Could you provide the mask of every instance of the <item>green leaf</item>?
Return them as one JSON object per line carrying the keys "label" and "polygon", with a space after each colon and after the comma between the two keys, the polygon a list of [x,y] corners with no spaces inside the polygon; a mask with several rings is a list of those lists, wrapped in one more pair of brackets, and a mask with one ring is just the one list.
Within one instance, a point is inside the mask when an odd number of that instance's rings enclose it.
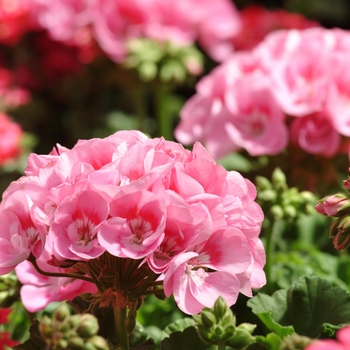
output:
{"label": "green leaf", "polygon": [[287,290],[279,290],[270,296],[263,294],[259,294],[255,297],[248,301],[247,305],[252,308],[252,310],[270,330],[274,332],[282,339],[287,336],[294,332],[294,328],[291,326],[282,326],[279,321],[283,320],[286,316],[287,312],[287,305],[286,301],[287,297]]}
{"label": "green leaf", "polygon": [[183,331],[187,328],[193,326],[195,322],[194,321],[192,318],[186,317],[187,318],[180,319],[168,325],[164,330],[164,332],[170,335],[171,333],[179,331]]}
{"label": "green leaf", "polygon": [[160,350],[170,350],[189,349],[204,350],[208,350],[210,346],[207,344],[203,343],[199,336],[194,326],[186,328],[183,332],[175,332],[171,334],[169,338],[162,339]]}
{"label": "green leaf", "polygon": [[[248,301],[248,305],[252,310],[265,324],[269,329],[273,331],[283,339],[287,332],[292,329],[285,326],[290,326],[294,327],[296,333],[307,336],[311,338],[319,338],[323,332],[329,333],[331,329],[350,323],[350,294],[340,287],[332,285],[328,280],[313,276],[303,276],[296,281],[288,290],[281,290],[276,292],[271,296],[260,294]],[[278,325],[282,326],[280,329]]]}
{"label": "green leaf", "polygon": [[261,336],[257,336],[256,339],[257,342],[264,345],[270,350],[279,350],[282,342],[281,338],[276,334],[274,333],[270,333],[265,336],[267,337]]}
{"label": "green leaf", "polygon": [[337,325],[350,323],[350,294],[343,289],[337,286],[332,286],[328,280],[313,276],[306,276],[297,280],[293,286],[288,291],[288,308],[290,315],[290,321],[295,327],[295,331],[299,334],[308,336],[312,338],[318,338],[321,334],[324,322],[333,325]]}

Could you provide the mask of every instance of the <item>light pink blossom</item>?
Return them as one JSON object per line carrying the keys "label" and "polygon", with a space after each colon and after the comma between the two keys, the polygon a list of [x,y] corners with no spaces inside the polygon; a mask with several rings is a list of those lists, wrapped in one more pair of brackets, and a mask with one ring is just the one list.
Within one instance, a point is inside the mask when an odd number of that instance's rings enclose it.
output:
{"label": "light pink blossom", "polygon": [[246,149],[252,156],[263,155],[272,155],[280,153],[286,146],[288,142],[288,133],[284,119],[284,115],[281,111],[273,95],[269,82],[263,74],[257,72],[240,79],[234,86],[226,91],[226,104],[231,113],[230,119],[226,122],[225,127],[230,138],[238,147]]}
{"label": "light pink blossom", "polygon": [[333,128],[332,123],[329,117],[322,113],[316,113],[304,116],[293,120],[290,126],[291,141],[310,154],[319,154],[327,157],[331,157],[338,153],[340,146],[341,138],[338,132]]}
{"label": "light pink blossom", "polygon": [[244,235],[237,229],[230,228],[213,233],[209,239],[204,243],[195,247],[187,252],[177,256],[172,262],[169,269],[166,273],[164,279],[164,291],[167,296],[173,294],[180,309],[189,314],[193,314],[197,313],[204,307],[212,307],[219,295],[223,296],[229,306],[234,304],[237,298],[240,284],[236,275],[244,272],[250,264],[251,258]]}
{"label": "light pink blossom", "polygon": [[97,227],[106,220],[109,213],[109,208],[107,203],[96,191],[82,191],[77,194],[67,198],[56,210],[49,234],[53,240],[53,248],[55,256],[59,259],[83,260],[97,258],[106,250],[98,244],[97,237]]}
{"label": "light pink blossom", "polygon": [[141,191],[122,195],[122,191],[110,204],[110,214],[111,218],[104,222],[98,229],[98,242],[112,255],[125,258],[126,257],[137,259],[145,257],[154,251],[163,239],[164,235],[165,214],[164,210],[165,204],[161,197],[146,191]]}
{"label": "light pink blossom", "polygon": [[44,248],[47,232],[47,228],[38,218],[38,214],[45,215],[35,205],[26,193],[18,191],[7,197],[5,201],[1,202],[0,213],[0,245],[2,253],[0,257],[0,274],[3,275],[10,272],[21,262],[27,259],[32,254],[37,258],[39,258]]}

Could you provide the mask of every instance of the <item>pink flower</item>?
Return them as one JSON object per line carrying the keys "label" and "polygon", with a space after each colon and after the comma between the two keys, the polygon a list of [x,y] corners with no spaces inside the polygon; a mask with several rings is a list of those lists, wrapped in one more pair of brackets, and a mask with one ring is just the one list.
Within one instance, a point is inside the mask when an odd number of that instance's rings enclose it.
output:
{"label": "pink flower", "polygon": [[251,258],[244,235],[237,229],[232,228],[214,232],[205,243],[194,247],[187,252],[177,256],[172,262],[169,269],[165,274],[164,281],[164,291],[167,296],[173,294],[180,309],[186,313],[191,314],[196,314],[204,307],[212,307],[220,294],[226,301],[230,305],[234,304],[237,298],[239,289],[240,282],[236,275],[244,272],[250,265]]}
{"label": "pink flower", "polygon": [[[0,256],[0,273],[7,273],[20,263],[17,271],[32,269],[31,265],[23,260],[35,257],[43,270],[64,272],[69,270],[54,270],[79,262],[73,266],[81,273],[87,273],[85,267],[95,264],[109,268],[108,262],[121,260],[135,267],[144,273],[163,281],[167,295],[174,293],[177,302],[185,312],[195,313],[205,306],[211,306],[219,295],[224,295],[231,305],[235,302],[239,291],[251,297],[251,288],[259,288],[266,282],[263,267],[265,263],[265,253],[259,237],[263,215],[260,206],[255,202],[256,192],[255,186],[236,172],[229,172],[215,161],[200,143],[195,143],[191,152],[180,144],[162,139],[149,139],[139,131],[122,131],[103,139],[81,140],[70,150],[59,145],[48,155],[30,155],[26,175],[11,184],[4,193],[0,209],[0,239],[1,251],[7,253]],[[32,278],[32,282],[19,272],[25,285],[22,290],[23,297],[29,302],[30,298],[38,299],[38,308],[45,307],[50,301],[68,298],[83,290],[83,286],[65,278],[51,279]],[[46,262],[53,253],[52,269]],[[104,284],[99,286],[100,291],[106,288]]]}
{"label": "pink flower", "polygon": [[255,74],[250,74],[240,80],[231,88],[226,91],[226,104],[232,115],[225,125],[228,134],[233,143],[239,147],[247,150],[253,156],[268,154],[266,155],[272,155],[280,153],[286,146],[288,142],[288,132],[284,120],[284,115],[281,111],[273,95],[268,81],[264,75],[257,72]]}
{"label": "pink flower", "polygon": [[98,241],[110,254],[120,257],[128,257],[134,259],[142,258],[153,252],[161,242],[164,236],[164,210],[165,204],[161,197],[146,191],[140,191],[130,194],[126,194],[122,192],[114,199],[110,203],[110,218],[99,227],[98,232]]}
{"label": "pink flower", "polygon": [[40,215],[45,216],[26,193],[18,191],[10,195],[1,203],[0,212],[0,245],[2,253],[0,257],[0,274],[3,275],[10,272],[21,262],[25,260],[32,254],[37,258],[40,256],[44,248],[47,232],[47,227],[41,222]]}
{"label": "pink flower", "polygon": [[327,339],[319,340],[312,343],[305,348],[305,350],[349,350],[350,348],[350,327],[348,326],[337,331],[336,336],[337,340]]}
{"label": "pink flower", "polygon": [[5,0],[0,0],[0,21],[1,25],[0,30],[0,42],[9,45],[15,45],[20,39],[25,32],[33,27],[30,19],[29,10],[29,2],[26,0],[13,0],[9,1]]}
{"label": "pink flower", "polygon": [[[45,308],[49,303],[72,299],[77,296],[83,293],[94,293],[98,290],[95,285],[86,281],[64,277],[50,277],[39,274],[34,267],[29,261],[24,261],[16,267],[16,274],[19,280],[23,285],[20,292],[22,301],[25,308],[30,312],[36,312]],[[38,265],[42,270],[53,273],[65,273],[70,271],[54,266],[50,265],[46,262],[50,260],[52,254],[52,250],[50,244],[46,244],[45,249],[40,258],[36,260]]]}
{"label": "pink flower", "polygon": [[338,153],[339,151],[341,141],[339,133],[334,128],[329,117],[321,113],[316,113],[293,119],[290,128],[291,138],[292,142],[310,154],[319,154],[327,157],[331,157]]}
{"label": "pink flower", "polygon": [[234,52],[234,46],[232,43],[232,38],[239,34],[241,27],[241,20],[238,12],[233,2],[225,0],[216,1],[214,2],[210,0],[199,1],[197,0],[197,8],[194,10],[199,12],[203,11],[203,16],[198,20],[199,32],[199,42],[200,44],[212,59],[218,62],[223,62]]}
{"label": "pink flower", "polygon": [[18,157],[20,154],[20,140],[23,133],[21,127],[16,123],[12,122],[10,118],[5,114],[0,114],[0,165],[9,160]]}
{"label": "pink flower", "polygon": [[49,233],[53,241],[53,248],[55,256],[59,259],[84,260],[97,258],[106,250],[98,244],[97,237],[97,227],[107,219],[109,212],[109,208],[107,203],[99,194],[94,191],[85,190],[78,193],[67,198],[62,204],[57,207]]}
{"label": "pink flower", "polygon": [[45,0],[30,0],[30,5],[31,15],[41,27],[47,29],[53,39],[60,41],[74,41],[75,37],[80,29],[91,23],[91,7],[90,5],[91,1],[81,0],[59,0],[52,2]]}

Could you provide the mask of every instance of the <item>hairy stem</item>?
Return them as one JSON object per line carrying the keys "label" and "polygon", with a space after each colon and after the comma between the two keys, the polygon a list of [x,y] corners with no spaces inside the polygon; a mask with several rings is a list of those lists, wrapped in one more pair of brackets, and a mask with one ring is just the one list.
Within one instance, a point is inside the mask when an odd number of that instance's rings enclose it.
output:
{"label": "hairy stem", "polygon": [[127,309],[125,308],[119,308],[114,305],[113,307],[114,311],[114,315],[116,334],[118,345],[124,349],[125,350],[129,350],[129,340],[127,332],[126,333],[125,322],[127,313]]}

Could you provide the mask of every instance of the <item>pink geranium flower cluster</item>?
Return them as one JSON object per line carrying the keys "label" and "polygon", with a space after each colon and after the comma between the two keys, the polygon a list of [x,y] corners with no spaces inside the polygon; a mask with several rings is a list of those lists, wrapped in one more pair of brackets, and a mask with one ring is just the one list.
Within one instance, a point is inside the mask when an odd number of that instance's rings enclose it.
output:
{"label": "pink geranium flower cluster", "polygon": [[22,289],[22,301],[31,312],[45,307],[49,302],[73,297],[84,291],[93,292],[97,288],[88,281],[59,277],[40,276],[30,263],[35,259],[41,270],[54,272],[67,271],[100,259],[105,255],[139,262],[139,266],[158,276],[156,280],[162,282],[166,296],[173,294],[180,308],[188,314],[198,313],[203,307],[211,307],[219,295],[223,296],[230,305],[234,304],[239,292],[251,297],[253,288],[258,288],[266,284],[263,269],[265,262],[265,253],[259,237],[263,215],[261,208],[255,201],[256,190],[253,184],[235,171],[228,172],[214,161],[200,143],[195,144],[192,152],[184,148],[179,144],[162,139],[149,139],[139,131],[121,131],[103,139],[81,140],[70,150],[59,145],[48,155],[30,154],[25,175],[10,185],[4,193],[0,208],[0,274],[6,274],[15,268],[19,279],[25,285]]}
{"label": "pink geranium flower cluster", "polygon": [[240,28],[240,18],[234,4],[229,0],[218,0],[214,2],[207,0],[180,0],[176,1],[148,0],[61,0],[54,1],[42,0],[27,0],[30,4],[30,13],[33,20],[39,27],[47,29],[52,39],[80,46],[90,45],[94,38],[108,56],[118,63],[123,61],[127,52],[126,43],[131,38],[144,37],[164,41],[168,40],[179,45],[188,45],[198,41],[207,52],[215,59],[221,60],[234,50],[230,39],[237,34]]}
{"label": "pink geranium flower cluster", "polygon": [[253,156],[278,154],[288,145],[289,140],[308,153],[331,157],[339,152],[342,136],[350,137],[350,90],[347,83],[349,74],[347,69],[349,53],[350,31],[317,27],[303,30],[282,30],[271,33],[256,47],[250,51],[240,51],[199,81],[196,94],[188,100],[181,112],[181,120],[175,132],[176,138],[184,144],[190,144],[196,141],[204,142],[210,154],[216,158],[223,156],[230,152],[245,149]]}

